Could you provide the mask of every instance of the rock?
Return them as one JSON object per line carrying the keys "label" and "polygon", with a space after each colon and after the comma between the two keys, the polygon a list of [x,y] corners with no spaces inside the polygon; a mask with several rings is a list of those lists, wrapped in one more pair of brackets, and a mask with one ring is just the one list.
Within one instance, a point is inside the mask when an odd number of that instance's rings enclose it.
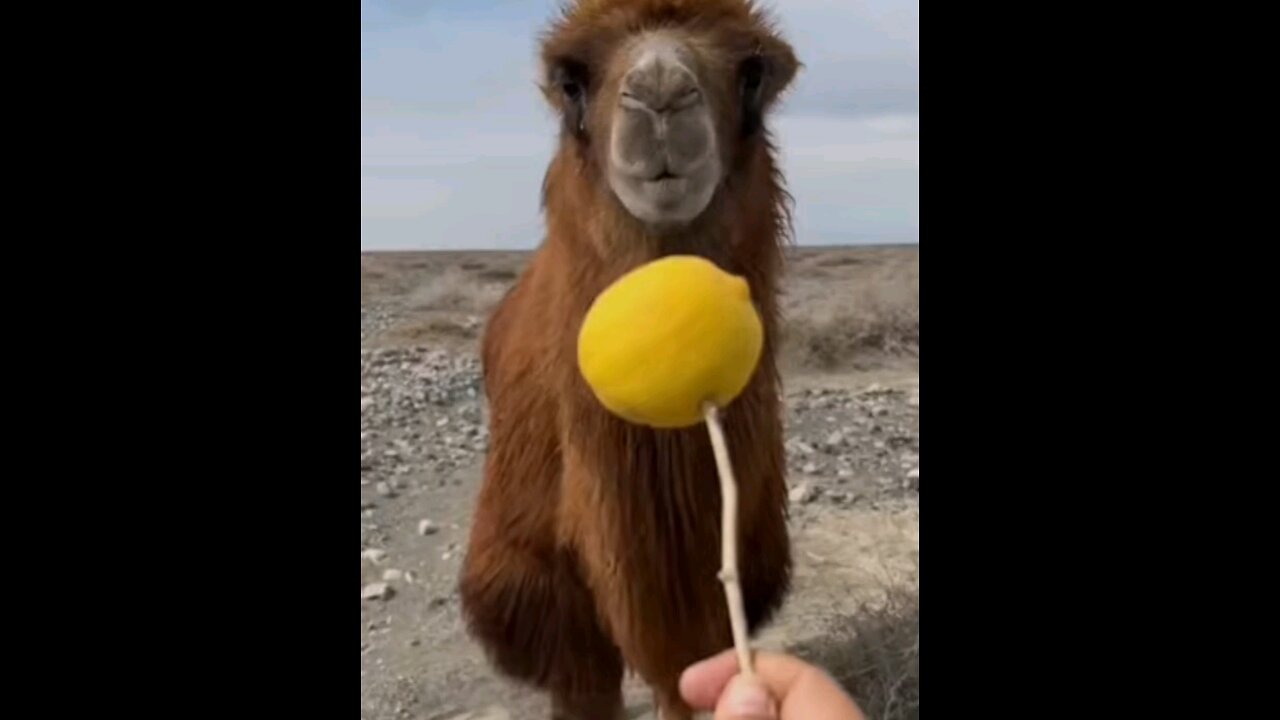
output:
{"label": "rock", "polygon": [[402,579],[404,574],[401,570],[390,568],[385,570],[382,576],[383,581],[387,582],[398,581]]}
{"label": "rock", "polygon": [[365,585],[361,590],[361,600],[380,600],[384,601],[390,599],[394,594],[393,589],[385,582],[376,582]]}
{"label": "rock", "polygon": [[465,712],[461,714],[447,717],[443,720],[510,720],[511,717],[507,710],[499,706],[490,706],[480,710]]}
{"label": "rock", "polygon": [[385,481],[380,481],[375,486],[377,493],[382,496],[388,498],[395,497],[395,491],[389,483]]}
{"label": "rock", "polygon": [[791,490],[789,494],[789,499],[791,503],[798,504],[806,504],[812,501],[816,495],[814,488],[807,482],[802,482]]}
{"label": "rock", "polygon": [[844,435],[838,430],[829,434],[825,440],[825,444],[832,449],[838,448],[844,444]]}
{"label": "rock", "polygon": [[808,475],[812,475],[818,473],[819,467],[815,462],[810,462],[803,465],[802,472]]}
{"label": "rock", "polygon": [[787,451],[799,455],[809,455],[814,452],[814,448],[801,440],[797,439],[794,439],[787,441],[786,446]]}
{"label": "rock", "polygon": [[376,564],[381,563],[386,557],[387,553],[385,550],[374,548],[363,550],[361,556],[363,559]]}
{"label": "rock", "polygon": [[840,468],[837,472],[837,478],[841,480],[851,479],[854,475],[854,473],[851,469],[845,468]]}
{"label": "rock", "polygon": [[906,476],[908,485],[913,489],[919,490],[919,469],[916,468],[909,471]]}
{"label": "rock", "polygon": [[434,522],[428,519],[422,519],[418,525],[418,533],[423,536],[435,534],[439,529]]}

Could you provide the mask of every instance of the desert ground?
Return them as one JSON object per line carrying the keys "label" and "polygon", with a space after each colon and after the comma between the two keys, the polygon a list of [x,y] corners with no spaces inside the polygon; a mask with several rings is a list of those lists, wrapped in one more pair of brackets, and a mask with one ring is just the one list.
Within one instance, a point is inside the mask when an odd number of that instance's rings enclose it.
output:
{"label": "desert ground", "polygon": [[[824,666],[851,691],[872,719],[918,718],[919,378],[919,256],[917,247],[797,248],[790,252],[784,284],[785,329],[781,347],[786,396],[791,525],[796,567],[792,593],[779,617],[756,638],[759,648],[784,649]],[[542,720],[550,714],[545,696],[496,675],[462,624],[456,586],[487,441],[477,347],[485,319],[530,256],[523,252],[362,253],[361,262],[361,720]],[[653,718],[649,692],[637,679],[627,679],[629,717]]]}

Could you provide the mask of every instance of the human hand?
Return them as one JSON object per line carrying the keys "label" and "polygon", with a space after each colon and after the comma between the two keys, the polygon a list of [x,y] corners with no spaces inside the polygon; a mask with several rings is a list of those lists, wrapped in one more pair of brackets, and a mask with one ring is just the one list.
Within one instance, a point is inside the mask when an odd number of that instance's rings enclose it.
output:
{"label": "human hand", "polygon": [[789,655],[760,652],[754,653],[755,680],[751,680],[740,674],[737,657],[732,649],[690,666],[682,675],[679,684],[681,695],[696,710],[715,711],[715,720],[866,720],[856,704],[825,671]]}

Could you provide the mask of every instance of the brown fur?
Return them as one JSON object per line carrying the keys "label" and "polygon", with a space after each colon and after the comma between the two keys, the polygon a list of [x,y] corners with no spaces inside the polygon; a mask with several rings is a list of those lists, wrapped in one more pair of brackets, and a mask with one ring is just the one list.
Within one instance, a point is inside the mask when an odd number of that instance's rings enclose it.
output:
{"label": "brown fur", "polygon": [[[551,691],[556,714],[601,720],[617,716],[623,665],[636,671],[654,688],[666,717],[689,716],[676,688],[680,673],[688,664],[731,645],[730,625],[717,572],[720,566],[720,499],[713,456],[705,427],[664,432],[628,424],[606,412],[582,381],[576,362],[576,337],[588,305],[611,281],[642,263],[670,253],[698,253],[747,278],[766,330],[765,357],[747,389],[724,411],[725,428],[740,489],[740,571],[751,628],[767,622],[785,598],[790,576],[779,381],[774,355],[778,322],[776,278],[789,225],[788,201],[766,132],[741,131],[735,69],[755,52],[770,62],[764,89],[765,110],[791,78],[798,63],[757,10],[743,0],[581,0],[555,24],[544,40],[543,55],[549,75],[558,62],[573,61],[589,68],[590,97],[582,131],[567,123],[543,187],[548,237],[491,318],[483,342],[485,385],[490,408],[491,443],[460,587],[468,625],[501,672]],[[659,232],[646,228],[623,210],[600,177],[599,139],[607,136],[617,79],[621,74],[612,53],[640,28],[670,27],[698,48],[701,79],[715,108],[728,177],[703,215],[688,228]],[[564,113],[564,98],[549,86],[546,95]]]}

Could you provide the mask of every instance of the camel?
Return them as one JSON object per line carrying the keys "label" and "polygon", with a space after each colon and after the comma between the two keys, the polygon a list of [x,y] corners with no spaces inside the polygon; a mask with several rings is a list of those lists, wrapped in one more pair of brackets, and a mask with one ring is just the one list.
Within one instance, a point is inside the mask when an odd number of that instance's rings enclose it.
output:
{"label": "camel", "polygon": [[622,679],[628,668],[647,683],[663,720],[687,720],[693,715],[677,691],[683,668],[733,644],[720,580],[720,499],[713,453],[705,428],[659,430],[628,424],[606,411],[592,395],[576,366],[576,336],[594,297],[617,277],[643,263],[673,253],[698,254],[747,279],[765,327],[765,354],[747,389],[722,413],[739,485],[740,577],[751,632],[771,620],[790,590],[791,562],[779,378],[775,355],[778,323],[777,283],[784,245],[791,237],[790,205],[765,120],[801,65],[764,12],[748,0],[578,0],[564,9],[542,37],[543,94],[560,119],[560,141],[542,185],[546,238],[487,322],[481,347],[491,440],[458,589],[468,629],[499,672],[550,693],[553,719],[612,720],[623,717]]}

